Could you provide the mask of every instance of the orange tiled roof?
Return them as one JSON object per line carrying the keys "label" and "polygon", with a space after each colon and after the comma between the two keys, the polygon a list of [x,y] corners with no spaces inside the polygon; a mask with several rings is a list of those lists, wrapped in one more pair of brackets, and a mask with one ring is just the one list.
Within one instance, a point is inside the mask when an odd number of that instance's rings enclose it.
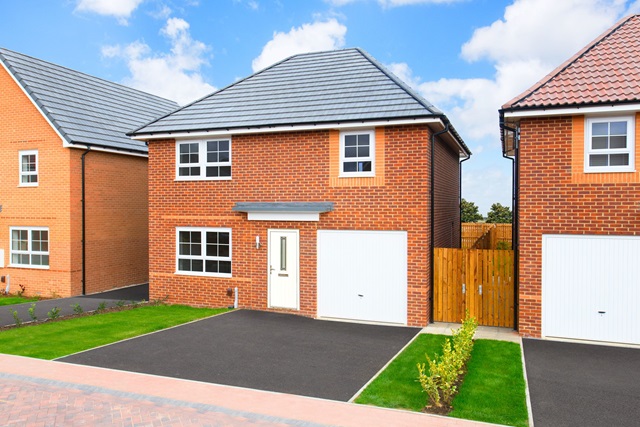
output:
{"label": "orange tiled roof", "polygon": [[640,101],[640,14],[624,18],[579,52],[525,92],[503,105],[503,109],[539,108],[573,106],[589,104],[605,104]]}

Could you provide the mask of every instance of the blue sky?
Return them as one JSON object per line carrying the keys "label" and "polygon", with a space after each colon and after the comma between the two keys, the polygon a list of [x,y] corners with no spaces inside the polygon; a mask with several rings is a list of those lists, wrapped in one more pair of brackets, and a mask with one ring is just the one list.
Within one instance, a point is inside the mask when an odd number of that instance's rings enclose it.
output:
{"label": "blue sky", "polygon": [[476,203],[484,215],[495,201],[510,206],[511,184],[511,163],[501,157],[497,111],[501,105],[525,90],[625,15],[640,12],[640,0],[207,0],[0,0],[3,24],[0,28],[0,46],[93,75],[161,95],[183,104],[227,85],[279,60],[296,53],[361,46],[447,114],[474,154],[463,166],[463,197]]}

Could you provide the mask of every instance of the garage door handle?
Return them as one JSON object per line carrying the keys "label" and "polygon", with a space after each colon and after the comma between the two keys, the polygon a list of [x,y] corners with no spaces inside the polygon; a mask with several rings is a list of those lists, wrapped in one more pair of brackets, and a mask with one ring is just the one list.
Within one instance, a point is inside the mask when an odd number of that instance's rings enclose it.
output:
{"label": "garage door handle", "polygon": [[605,311],[598,311],[599,314],[604,314],[607,312]]}
{"label": "garage door handle", "polygon": [[284,273],[279,273],[278,276],[281,277],[288,277],[288,274]]}
{"label": "garage door handle", "polygon": [[363,297],[365,295],[361,294],[358,294],[359,297]]}

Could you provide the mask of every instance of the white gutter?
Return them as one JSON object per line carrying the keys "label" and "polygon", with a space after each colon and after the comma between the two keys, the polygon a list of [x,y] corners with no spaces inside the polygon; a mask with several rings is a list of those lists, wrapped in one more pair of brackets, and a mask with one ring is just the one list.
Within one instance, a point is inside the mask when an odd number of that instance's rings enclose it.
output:
{"label": "white gutter", "polygon": [[420,124],[432,124],[439,123],[444,126],[441,119],[437,118],[420,118],[418,119],[388,120],[353,123],[337,123],[310,125],[291,125],[267,127],[257,127],[233,129],[186,132],[170,132],[132,136],[131,139],[146,141],[160,139],[186,139],[207,137],[214,136],[222,136],[263,133],[290,132],[335,129],[343,130],[352,129],[354,130],[375,127],[393,125]]}
{"label": "white gutter", "polygon": [[614,114],[634,112],[640,111],[640,104],[636,103],[631,104],[624,104],[597,106],[589,106],[555,109],[534,109],[530,110],[504,111],[504,118],[510,118],[536,117],[555,116],[580,115],[593,114]]}
{"label": "white gutter", "polygon": [[66,142],[63,142],[63,147],[65,148],[80,149],[85,150],[89,148],[91,149],[91,151],[101,152],[138,157],[148,158],[148,154],[142,153],[132,152],[123,150],[109,149],[96,146],[88,144],[74,144]]}
{"label": "white gutter", "polygon": [[[185,132],[170,132],[145,134],[132,136],[131,140],[150,141],[164,139],[174,139],[178,140],[199,139],[210,137],[264,133],[271,133],[320,130],[354,130],[385,126],[400,125],[429,124],[440,124],[443,129],[446,127],[442,119],[434,117],[427,118],[406,119],[392,120],[383,120],[353,123],[355,122],[322,124],[310,125],[290,125],[266,127],[258,127],[231,129],[201,131]],[[456,143],[462,152],[467,153],[466,149],[459,143],[457,139],[449,130],[448,133]]]}

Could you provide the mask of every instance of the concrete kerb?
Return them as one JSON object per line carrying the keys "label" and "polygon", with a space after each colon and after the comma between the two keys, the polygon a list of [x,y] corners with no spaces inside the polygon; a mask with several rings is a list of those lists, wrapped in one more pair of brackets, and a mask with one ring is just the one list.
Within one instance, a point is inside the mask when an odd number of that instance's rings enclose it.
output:
{"label": "concrete kerb", "polygon": [[520,339],[520,346],[521,356],[523,371],[524,380],[525,384],[526,402],[528,413],[528,417],[529,427],[534,427],[534,422],[533,418],[531,398],[529,388],[527,373],[526,369],[526,365],[524,353],[524,349],[522,343],[522,339]]}

